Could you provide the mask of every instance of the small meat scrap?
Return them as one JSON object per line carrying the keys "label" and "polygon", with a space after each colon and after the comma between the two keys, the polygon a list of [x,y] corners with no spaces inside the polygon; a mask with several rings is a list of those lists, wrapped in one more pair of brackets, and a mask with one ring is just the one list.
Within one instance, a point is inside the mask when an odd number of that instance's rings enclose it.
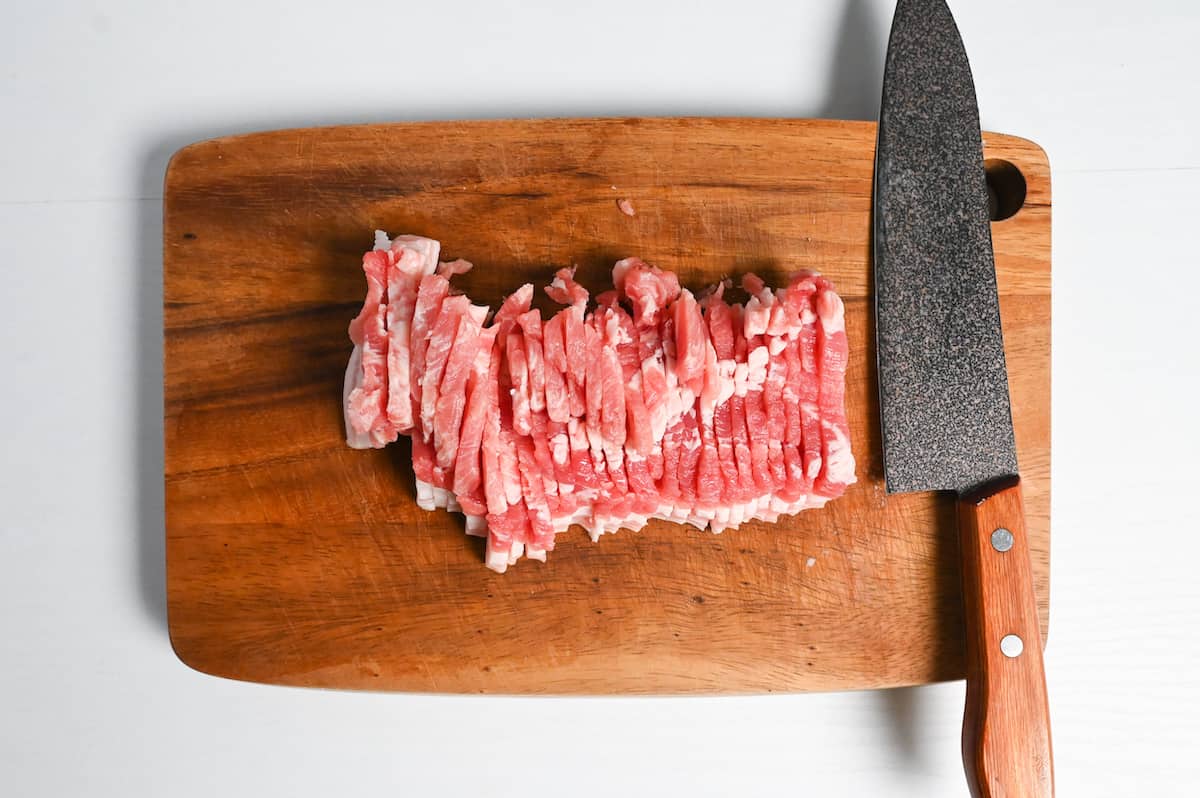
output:
{"label": "small meat scrap", "polygon": [[617,205],[619,210],[624,214],[630,217],[635,216],[635,210],[633,204],[628,198],[618,200]]}
{"label": "small meat scrap", "polygon": [[[466,533],[486,538],[485,565],[501,573],[523,557],[545,561],[557,535],[578,524],[594,539],[622,528],[637,531],[655,517],[721,533],[753,518],[770,522],[839,497],[857,479],[845,409],[845,379],[848,356],[844,304],[825,277],[799,270],[784,288],[773,290],[753,273],[742,276],[747,303],[728,302],[729,279],[693,294],[675,276],[633,257],[618,261],[612,271],[613,288],[594,296],[574,279],[575,269],[559,269],[544,291],[563,308],[545,318],[532,306],[533,285],[519,286],[493,313],[456,290],[450,281],[473,267],[467,260],[439,262],[440,243],[417,236],[390,237],[379,231],[375,248],[363,257],[367,299],[348,329],[354,346],[346,372],[343,405],[348,446],[380,449],[403,434],[410,436],[418,506],[464,513]],[[625,198],[617,206],[632,217],[633,205]]]}

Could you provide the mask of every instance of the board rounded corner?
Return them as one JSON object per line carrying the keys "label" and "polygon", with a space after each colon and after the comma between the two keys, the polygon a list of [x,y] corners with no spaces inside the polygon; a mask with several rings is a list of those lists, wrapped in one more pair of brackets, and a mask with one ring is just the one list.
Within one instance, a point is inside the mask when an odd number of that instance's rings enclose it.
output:
{"label": "board rounded corner", "polygon": [[187,645],[179,635],[175,626],[168,621],[168,638],[169,644],[176,659],[189,670],[207,677],[234,680],[238,680],[236,676],[227,673],[223,673],[207,664],[195,652],[189,651]]}

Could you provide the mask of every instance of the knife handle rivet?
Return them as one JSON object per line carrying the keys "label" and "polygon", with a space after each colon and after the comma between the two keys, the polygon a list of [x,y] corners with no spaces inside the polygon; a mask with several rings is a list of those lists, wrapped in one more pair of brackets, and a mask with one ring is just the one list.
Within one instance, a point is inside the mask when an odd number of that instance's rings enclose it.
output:
{"label": "knife handle rivet", "polygon": [[1006,657],[1013,658],[1020,656],[1023,651],[1023,641],[1018,635],[1010,634],[1003,637],[1000,642],[1000,647],[1001,651]]}
{"label": "knife handle rivet", "polygon": [[1012,532],[1006,528],[1000,527],[993,531],[990,538],[992,547],[999,552],[1006,552],[1012,548],[1014,541],[1014,537]]}

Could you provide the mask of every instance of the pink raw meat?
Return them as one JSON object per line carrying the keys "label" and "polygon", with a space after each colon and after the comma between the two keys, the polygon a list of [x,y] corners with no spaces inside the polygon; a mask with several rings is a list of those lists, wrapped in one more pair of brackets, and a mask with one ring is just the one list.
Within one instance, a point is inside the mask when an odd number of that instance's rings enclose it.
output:
{"label": "pink raw meat", "polygon": [[467,379],[475,365],[480,339],[480,332],[487,308],[472,306],[460,318],[451,351],[446,361],[436,402],[434,420],[434,441],[437,454],[437,466],[446,471],[452,471],[458,453],[459,437],[467,404],[466,387]]}
{"label": "pink raw meat", "polygon": [[511,385],[508,379],[508,373],[503,364],[504,347],[517,316],[528,310],[532,297],[532,285],[526,284],[504,300],[492,320],[496,331],[496,342],[493,356],[498,364],[495,387],[491,392],[491,405],[487,429],[490,437],[485,433],[484,445],[483,470],[485,483],[488,487],[489,514],[507,513],[509,508],[523,503],[519,470],[513,441]]}
{"label": "pink raw meat", "polygon": [[644,402],[641,371],[635,371],[627,379],[624,386],[627,428],[625,445],[628,452],[635,454],[641,458],[649,458],[655,446],[655,438],[651,426],[650,417]]}
{"label": "pink raw meat", "polygon": [[458,274],[463,274],[468,272],[473,268],[473,264],[468,261],[461,259],[457,259],[453,261],[439,263],[436,270],[438,274],[442,275],[448,278]]}
{"label": "pink raw meat", "polygon": [[691,292],[683,291],[679,299],[673,304],[676,358],[675,371],[680,384],[688,387],[694,395],[699,395],[703,386],[706,344],[708,340],[700,308]]}
{"label": "pink raw meat", "polygon": [[499,359],[493,356],[493,348],[496,332],[495,326],[481,330],[477,341],[476,356],[466,388],[467,400],[467,409],[462,425],[455,465],[453,489],[461,505],[465,497],[474,497],[478,502],[484,499],[479,489],[481,485],[481,451],[490,400],[489,391],[498,379]]}
{"label": "pink raw meat", "polygon": [[510,393],[512,403],[514,428],[520,435],[528,435],[531,427],[530,377],[523,336],[519,331],[509,332],[505,344],[505,352],[511,389]]}
{"label": "pink raw meat", "polygon": [[[501,441],[507,440],[513,428],[514,420],[515,390],[512,373],[515,367],[519,377],[522,373],[519,366],[514,367],[512,359],[523,360],[524,348],[520,333],[515,331],[518,317],[529,310],[533,294],[532,284],[525,284],[502,302],[493,319],[493,324],[497,330],[496,344],[501,364],[497,394],[502,419],[501,430]],[[514,490],[516,467],[516,452],[510,448],[506,448],[500,454],[503,471],[507,475],[506,490],[511,494]],[[527,409],[528,403],[526,398],[522,405]],[[512,347],[512,358],[507,357]],[[527,378],[527,369],[524,373]],[[522,381],[527,384],[527,379]]]}
{"label": "pink raw meat", "polygon": [[602,420],[603,394],[603,375],[602,336],[589,324],[584,330],[586,341],[586,357],[582,358],[583,366],[580,370],[584,371],[586,375],[584,386],[586,391],[586,430],[594,461],[603,450]]}
{"label": "pink raw meat", "polygon": [[724,503],[732,503],[740,498],[739,476],[735,459],[732,426],[732,404],[728,401],[717,407],[714,417],[714,436],[718,454],[718,460],[722,481],[721,498]]}
{"label": "pink raw meat", "polygon": [[546,407],[548,417],[555,422],[564,424],[572,417],[567,386],[567,362],[564,339],[564,326],[566,318],[572,311],[565,309],[543,324],[543,354]]}
{"label": "pink raw meat", "polygon": [[702,446],[694,409],[689,409],[682,417],[682,424],[681,447],[677,471],[679,488],[680,493],[683,499],[694,504],[697,496],[697,484],[696,480],[698,463]]}
{"label": "pink raw meat", "polygon": [[421,379],[425,371],[426,354],[432,329],[438,318],[442,303],[449,291],[449,281],[442,275],[432,274],[423,277],[420,281],[412,322],[410,353],[410,387],[413,403],[418,416],[422,405],[422,392]]}
{"label": "pink raw meat", "polygon": [[763,410],[767,418],[768,442],[768,459],[774,493],[784,489],[787,480],[783,450],[786,432],[786,423],[783,396],[783,385],[786,380],[786,363],[780,355],[771,358],[762,394]]}
{"label": "pink raw meat", "polygon": [[618,491],[623,495],[627,490],[627,483],[623,468],[626,421],[625,395],[621,368],[615,348],[607,344],[602,344],[600,348],[601,412],[601,432],[606,463],[609,473]]}
{"label": "pink raw meat", "polygon": [[830,498],[840,496],[846,486],[854,481],[855,462],[851,450],[849,431],[844,408],[845,376],[848,359],[848,345],[845,332],[843,302],[831,289],[827,281],[819,278],[816,310],[818,319],[817,354],[820,385],[818,402],[821,418],[823,469],[814,484],[814,491],[817,495]]}
{"label": "pink raw meat", "polygon": [[746,423],[745,402],[745,397],[736,396],[731,399],[731,414],[732,432],[734,447],[734,456],[738,473],[738,497],[740,501],[747,501],[756,494],[757,490],[753,474],[752,456]]}
{"label": "pink raw meat", "polygon": [[529,380],[529,397],[531,413],[539,413],[545,410],[545,377],[542,323],[540,312],[536,310],[531,310],[520,315],[517,321],[523,332]]}
{"label": "pink raw meat", "polygon": [[499,354],[493,354],[493,364],[489,370],[489,383],[483,387],[485,394],[484,421],[481,437],[480,462],[480,472],[489,516],[500,515],[506,512],[508,505],[500,458],[500,416],[498,396],[499,388]]}
{"label": "pink raw meat", "polygon": [[423,372],[420,379],[422,397],[420,419],[422,432],[427,441],[431,439],[442,377],[451,352],[461,319],[470,312],[470,300],[465,296],[450,296],[443,301],[437,320],[430,331]]}
{"label": "pink raw meat", "polygon": [[820,383],[817,368],[817,346],[816,315],[813,309],[812,300],[815,288],[810,277],[792,283],[807,296],[807,301],[801,312],[802,326],[799,335],[801,369],[799,388],[799,408],[803,439],[802,453],[806,479],[810,482],[814,481],[822,470],[821,429],[819,403]]}
{"label": "pink raw meat", "polygon": [[681,290],[677,276],[671,272],[665,272],[636,258],[627,258],[617,263],[613,270],[613,283],[620,296],[629,300],[633,308],[633,319],[638,327],[657,326],[661,312],[668,308],[679,297]]}
{"label": "pink raw meat", "polygon": [[583,425],[578,423],[578,419],[573,419],[568,425],[568,435],[570,446],[572,472],[577,489],[593,493],[601,487],[601,482],[597,474],[596,466],[591,456],[589,442]]}
{"label": "pink raw meat", "polygon": [[548,501],[552,513],[557,513],[558,486],[548,432],[548,420],[544,412],[532,413],[532,421],[530,438],[533,442],[535,462],[542,477],[543,489]]}
{"label": "pink raw meat", "polygon": [[544,291],[555,301],[570,306],[567,311],[561,312],[563,328],[563,338],[566,362],[570,365],[565,369],[567,391],[571,416],[582,417],[586,414],[585,376],[587,348],[584,319],[589,295],[586,289],[573,280],[575,269],[559,269],[554,280]]}
{"label": "pink raw meat", "polygon": [[554,545],[554,533],[551,516],[544,487],[543,475],[537,464],[532,440],[527,436],[518,436],[516,442],[521,482],[530,522],[530,538],[522,542],[535,544],[541,550],[552,550]]}
{"label": "pink raw meat", "polygon": [[545,292],[567,307],[546,319],[531,307],[533,286],[524,285],[502,302],[490,324],[485,324],[487,310],[452,292],[448,279],[472,268],[465,260],[438,263],[438,242],[410,235],[389,240],[382,232],[362,263],[369,285],[363,309],[349,326],[353,349],[343,395],[348,443],[356,447],[383,446],[402,431],[411,436],[418,505],[464,512],[468,534],[487,535],[485,564],[501,572],[523,557],[544,560],[558,533],[577,522],[594,538],[619,528],[640,529],[654,516],[721,532],[754,517],[768,521],[838,497],[856,478],[844,403],[848,358],[844,306],[824,277],[801,271],[776,293],[753,273],[741,278],[750,299],[744,306],[726,301],[727,279],[696,295],[682,289],[676,276],[631,257],[613,266],[613,288],[596,296],[597,308],[589,313],[589,293],[574,280],[575,269],[560,269]]}
{"label": "pink raw meat", "polygon": [[[732,408],[728,396],[719,396],[713,419],[714,434],[722,480],[721,498],[726,503],[732,503],[739,495],[739,483],[732,434]],[[734,360],[734,336],[732,312],[723,298],[723,287],[719,285],[707,299],[706,312],[710,336],[719,369],[725,364],[732,364]],[[728,378],[732,382],[732,371]]]}
{"label": "pink raw meat", "polygon": [[411,378],[410,344],[418,288],[423,277],[435,272],[441,244],[430,239],[413,236],[399,236],[388,244],[385,236],[377,244],[377,249],[386,252],[390,263],[387,271],[388,289],[388,303],[387,322],[389,347],[388,354],[389,396],[387,409],[389,420],[402,432],[409,432],[414,424],[410,382]]}
{"label": "pink raw meat", "polygon": [[663,461],[662,476],[659,482],[659,491],[662,501],[673,505],[680,497],[680,492],[678,479],[680,452],[683,422],[679,421],[665,433],[663,441]]}
{"label": "pink raw meat", "polygon": [[555,301],[561,304],[585,308],[589,298],[589,292],[573,279],[576,269],[572,267],[558,270],[551,284],[545,288],[545,292]]}
{"label": "pink raw meat", "polygon": [[715,432],[710,424],[703,423],[698,426],[701,446],[697,463],[696,486],[696,496],[700,506],[714,507],[722,501],[723,483],[719,466]]}
{"label": "pink raw meat", "polygon": [[347,371],[344,404],[348,444],[355,448],[379,448],[396,439],[397,430],[387,416],[388,396],[387,359],[388,345],[386,326],[387,300],[385,287],[388,261],[386,253],[372,251],[363,256],[363,269],[367,279],[368,289],[362,310],[349,326],[349,335],[355,346]]}

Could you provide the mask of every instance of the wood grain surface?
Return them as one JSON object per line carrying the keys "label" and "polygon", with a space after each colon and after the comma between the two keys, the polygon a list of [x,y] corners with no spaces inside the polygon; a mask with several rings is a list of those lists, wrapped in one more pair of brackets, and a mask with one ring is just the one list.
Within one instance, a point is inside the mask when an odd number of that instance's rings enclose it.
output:
{"label": "wood grain surface", "polygon": [[[963,556],[962,577],[967,634],[967,682],[963,732],[963,759],[972,798],[1054,798],[1053,765],[1049,709],[1037,608],[1032,589],[1032,573],[1020,479],[1000,480],[959,501],[960,548]],[[1007,549],[1004,540],[993,546],[993,533],[1008,530]]]}
{"label": "wood grain surface", "polygon": [[[965,654],[954,500],[934,493],[887,497],[882,480],[870,307],[870,205],[875,129],[871,123],[745,119],[597,119],[423,123],[292,130],[213,140],[181,149],[167,169],[164,207],[165,400],[168,609],[172,644],[183,662],[206,673],[261,682],[360,689],[497,693],[746,693],[896,686],[962,678]],[[777,286],[793,268],[815,268],[830,277],[846,300],[851,352],[846,395],[860,482],[825,509],[717,535],[662,522],[591,543],[578,527],[561,536],[547,564],[523,561],[501,576],[482,567],[482,541],[464,536],[461,517],[416,508],[407,446],[363,452],[344,447],[340,407],[342,374],[351,347],[345,331],[366,290],[359,262],[375,228],[437,237],[445,254],[477,264],[459,284],[478,301],[493,303],[526,280],[544,285],[556,267],[574,263],[588,287],[606,286],[613,261],[632,254],[674,271],[692,288],[752,269]],[[1019,213],[992,226],[1034,579],[1043,638],[1048,624],[1050,425],[1050,176],[1045,154],[1028,140],[985,133],[986,157],[1008,160],[1024,174],[1029,193]],[[620,199],[630,199],[636,216],[619,212]]]}

